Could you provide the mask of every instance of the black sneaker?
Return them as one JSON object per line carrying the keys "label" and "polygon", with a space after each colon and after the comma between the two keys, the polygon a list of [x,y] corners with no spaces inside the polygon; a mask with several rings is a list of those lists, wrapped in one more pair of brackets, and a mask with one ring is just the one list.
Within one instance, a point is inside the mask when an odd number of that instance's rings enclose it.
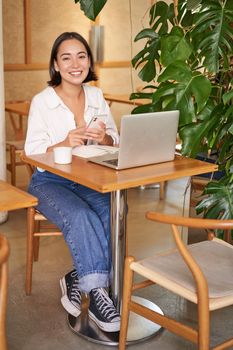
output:
{"label": "black sneaker", "polygon": [[109,298],[108,294],[104,288],[93,289],[90,293],[90,302],[89,306],[88,313],[91,319],[97,324],[99,328],[106,332],[116,332],[120,330],[120,316],[115,307],[112,300]]}
{"label": "black sneaker", "polygon": [[81,292],[78,287],[78,276],[76,270],[72,270],[72,271],[68,273],[61,279],[60,280],[60,284],[62,292],[61,302],[63,306],[67,312],[75,317],[79,316],[81,312]]}

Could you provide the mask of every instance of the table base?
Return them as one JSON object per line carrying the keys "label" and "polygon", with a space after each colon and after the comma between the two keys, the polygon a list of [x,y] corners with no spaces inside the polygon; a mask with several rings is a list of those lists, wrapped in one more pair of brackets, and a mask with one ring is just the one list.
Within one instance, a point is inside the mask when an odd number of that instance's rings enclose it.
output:
{"label": "table base", "polygon": [[[71,315],[68,315],[68,321],[69,325],[73,332],[86,339],[95,343],[112,346],[117,346],[119,338],[119,332],[104,332],[89,318],[87,313],[88,307],[87,303],[85,303],[81,315],[77,318]],[[161,326],[154,323],[134,313],[130,313],[128,332],[127,339],[127,344],[131,344],[146,340],[151,337],[157,334],[162,330]],[[133,299],[137,302],[148,307],[153,310],[163,314],[162,310],[155,304],[148,300],[140,297],[134,296]]]}

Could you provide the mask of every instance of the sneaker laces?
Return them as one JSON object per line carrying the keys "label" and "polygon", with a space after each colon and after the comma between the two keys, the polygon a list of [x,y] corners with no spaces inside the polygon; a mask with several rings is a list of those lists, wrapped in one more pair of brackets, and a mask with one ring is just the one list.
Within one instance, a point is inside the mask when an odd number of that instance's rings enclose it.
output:
{"label": "sneaker laces", "polygon": [[78,281],[78,275],[76,270],[75,270],[71,272],[71,276],[73,279],[72,287],[71,288],[70,295],[71,299],[79,304],[81,304],[81,292],[79,288]]}
{"label": "sneaker laces", "polygon": [[114,319],[116,320],[116,319],[120,320],[120,316],[115,307],[112,300],[111,300],[106,291],[104,288],[100,288],[92,290],[92,293],[95,299],[96,303],[97,306],[102,315],[106,318],[111,321]]}

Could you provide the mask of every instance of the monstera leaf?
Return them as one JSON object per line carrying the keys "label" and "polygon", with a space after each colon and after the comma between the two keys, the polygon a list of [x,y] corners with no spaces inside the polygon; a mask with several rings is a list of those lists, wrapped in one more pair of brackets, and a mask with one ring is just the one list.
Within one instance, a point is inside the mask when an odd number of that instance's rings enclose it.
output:
{"label": "monstera leaf", "polygon": [[226,178],[217,182],[213,181],[208,183],[204,190],[203,195],[209,195],[201,201],[196,207],[197,214],[204,213],[204,217],[212,219],[233,219],[233,183],[226,182]]}
{"label": "monstera leaf", "polygon": [[228,58],[229,50],[231,51],[233,36],[233,31],[232,27],[233,19],[233,1],[231,0],[221,1],[203,0],[199,10],[195,17],[195,27],[192,33],[193,42],[195,43],[195,49],[201,57],[204,57],[203,65],[207,68],[209,72],[219,72],[219,59],[222,58],[224,69],[229,69]]}
{"label": "monstera leaf", "polygon": [[[162,83],[154,94],[153,98],[158,99],[168,95],[172,95],[174,100],[173,107],[180,110],[180,126],[191,123],[196,121],[196,116],[205,106],[207,102],[210,95],[211,89],[211,84],[209,80],[203,75],[197,72],[193,72],[187,64],[182,61],[176,61],[170,64],[158,78],[158,82]],[[172,85],[165,82],[171,81],[175,81]]]}
{"label": "monstera leaf", "polygon": [[94,21],[104,6],[107,1],[108,0],[74,0],[76,4],[79,3],[80,3],[80,7],[83,12],[84,12],[85,16],[89,18],[90,20]]}
{"label": "monstera leaf", "polygon": [[156,68],[155,61],[159,59],[160,42],[160,38],[158,34],[154,32],[155,31],[149,28],[146,28],[139,32],[137,36],[135,37],[134,41],[136,42],[139,40],[143,39],[147,39],[148,40],[146,46],[132,59],[132,63],[133,67],[137,68],[138,66],[143,65],[142,69],[139,72],[139,77],[144,81],[149,82],[153,80],[156,75]]}

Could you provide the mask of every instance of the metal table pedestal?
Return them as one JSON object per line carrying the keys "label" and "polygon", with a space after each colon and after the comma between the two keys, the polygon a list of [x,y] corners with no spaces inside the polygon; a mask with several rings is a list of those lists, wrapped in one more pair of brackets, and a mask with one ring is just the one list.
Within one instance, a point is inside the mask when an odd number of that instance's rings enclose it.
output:
{"label": "metal table pedestal", "polygon": [[[68,322],[73,332],[86,339],[95,343],[111,346],[118,346],[119,336],[119,332],[105,332],[100,329],[88,316],[87,309],[89,305],[85,305],[80,316],[77,318],[71,315],[68,315]],[[130,314],[127,340],[127,344],[131,344],[146,340],[151,337],[161,333],[162,327],[134,313]],[[156,305],[146,299],[134,296],[133,299],[137,302],[141,304],[151,308],[153,310],[163,314],[161,309]]]}
{"label": "metal table pedestal", "polygon": [[[118,190],[111,193],[111,229],[112,251],[112,273],[111,288],[112,296],[117,306],[118,311],[120,311],[121,306],[123,282],[123,271],[126,246],[126,227],[127,205],[127,190]],[[90,320],[87,313],[88,303],[84,304],[81,315],[77,319],[71,315],[68,315],[68,321],[69,325],[74,332],[91,341],[107,345],[118,345],[119,332],[110,333],[101,331],[91,319]],[[144,340],[158,332],[161,327],[136,314],[132,314],[132,317],[130,314],[130,319],[127,342],[138,342]],[[139,303],[146,305],[162,314],[162,310],[158,306],[147,300],[139,297],[135,297]]]}

